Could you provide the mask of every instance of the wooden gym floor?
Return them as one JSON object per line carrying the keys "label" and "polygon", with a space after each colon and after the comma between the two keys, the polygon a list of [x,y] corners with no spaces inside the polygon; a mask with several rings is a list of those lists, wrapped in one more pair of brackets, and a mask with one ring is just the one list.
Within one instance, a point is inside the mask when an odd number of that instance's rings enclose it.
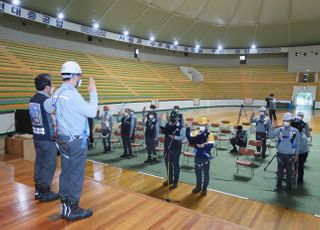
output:
{"label": "wooden gym floor", "polygon": [[[160,200],[166,196],[166,191],[162,186],[163,179],[133,171],[123,169],[87,160],[84,186],[81,203],[84,208],[91,208],[95,211],[94,216],[88,219],[72,223],[61,220],[58,216],[60,206],[58,201],[45,204],[40,204],[34,201],[33,176],[33,163],[11,156],[5,155],[0,158],[0,223],[1,229],[78,229],[82,228],[89,229],[247,229],[320,229],[320,218],[301,212],[256,201],[248,200],[213,191],[209,191],[206,197],[190,194],[194,185],[180,183],[177,189],[170,192],[170,197],[175,202],[169,203]],[[186,111],[185,118],[189,117],[208,116],[212,122],[228,119],[235,125],[240,108],[220,108],[218,109],[206,109]],[[316,111],[305,115],[314,131],[320,131],[316,124],[319,117]],[[53,181],[53,190],[57,191],[59,168]],[[247,109],[247,114],[249,117],[252,109]],[[280,119],[281,115],[283,111],[278,114]]]}

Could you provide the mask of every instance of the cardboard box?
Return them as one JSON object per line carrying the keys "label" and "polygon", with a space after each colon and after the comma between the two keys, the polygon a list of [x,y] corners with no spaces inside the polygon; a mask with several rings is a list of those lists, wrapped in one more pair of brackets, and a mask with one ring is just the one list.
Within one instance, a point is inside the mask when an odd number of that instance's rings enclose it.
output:
{"label": "cardboard box", "polygon": [[12,154],[17,156],[22,157],[26,160],[34,161],[35,159],[35,151],[32,136],[33,135],[16,135],[12,137],[7,137],[6,140],[6,154]]}

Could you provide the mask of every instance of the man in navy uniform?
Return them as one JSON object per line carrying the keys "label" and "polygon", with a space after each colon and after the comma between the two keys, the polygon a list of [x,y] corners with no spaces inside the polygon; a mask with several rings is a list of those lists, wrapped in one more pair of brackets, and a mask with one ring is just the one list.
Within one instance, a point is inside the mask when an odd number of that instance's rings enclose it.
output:
{"label": "man in navy uniform", "polygon": [[274,99],[274,94],[270,94],[269,101],[269,116],[272,123],[273,119],[276,123],[277,120],[276,113],[276,104],[277,102],[275,98]]}
{"label": "man in navy uniform", "polygon": [[307,122],[303,121],[304,116],[304,112],[298,112],[292,124],[293,127],[297,128],[300,134],[300,140],[299,155],[298,160],[295,164],[295,168],[299,169],[298,170],[298,178],[297,183],[299,184],[303,184],[304,182],[304,165],[307,159],[309,152],[310,148],[309,150],[308,138],[310,135],[309,126]]}
{"label": "man in navy uniform", "polygon": [[295,128],[290,125],[293,119],[291,113],[285,113],[283,116],[283,126],[269,132],[269,138],[278,138],[278,142],[276,146],[277,154],[278,169],[277,174],[277,183],[275,191],[280,191],[283,189],[282,184],[285,170],[286,174],[287,190],[290,191],[292,187],[292,176],[293,162],[298,160],[299,151],[300,145],[300,135],[299,131]]}
{"label": "man in navy uniform", "polygon": [[175,105],[173,111],[174,111],[178,114],[179,120],[179,122],[182,124],[180,125],[184,125],[184,118],[182,113],[180,113],[180,109],[178,105]]}
{"label": "man in navy uniform", "polygon": [[100,117],[99,119],[101,120],[101,129],[103,141],[104,151],[104,153],[111,152],[111,138],[113,125],[113,121],[112,114],[109,113],[109,106],[105,105],[103,108],[104,112],[103,113]]}
{"label": "man in navy uniform", "polygon": [[63,83],[52,97],[51,104],[46,110],[52,110],[52,116],[54,124],[56,127],[57,137],[57,141],[61,155],[61,170],[59,185],[59,191],[61,198],[61,217],[71,221],[82,219],[92,216],[93,211],[90,209],[85,210],[79,207],[79,203],[84,179],[85,166],[88,150],[87,140],[89,133],[88,117],[95,118],[98,105],[98,96],[94,79],[90,78],[88,88],[90,98],[89,102],[85,101],[77,89],[81,86],[82,78],[82,70],[78,63],[71,61],[67,61],[62,66],[61,72]]}
{"label": "man in navy uniform", "polygon": [[163,183],[164,187],[171,185],[170,189],[175,189],[178,184],[180,172],[180,167],[179,163],[181,152],[182,142],[185,138],[185,129],[179,120],[179,115],[176,111],[172,111],[169,117],[169,121],[165,125],[165,126],[161,124],[160,128],[161,128],[163,134],[165,134],[165,141],[164,145],[165,153],[165,161],[168,174],[168,180]]}
{"label": "man in navy uniform", "polygon": [[134,129],[134,122],[133,118],[130,113],[130,109],[128,108],[126,108],[120,121],[121,121],[121,134],[123,149],[124,150],[123,154],[119,157],[123,158],[127,158],[129,159],[133,157],[132,152],[131,139],[133,135]]}
{"label": "man in navy uniform", "polygon": [[237,130],[234,137],[230,139],[230,142],[234,149],[230,150],[230,153],[238,153],[236,146],[237,144],[240,147],[244,147],[244,149],[247,145],[247,141],[248,137],[247,136],[247,132],[244,130],[243,129],[242,125],[238,125],[237,128]]}
{"label": "man in navy uniform", "polygon": [[53,92],[54,88],[51,81],[51,76],[48,74],[39,74],[35,79],[35,86],[38,92],[29,100],[29,111],[32,124],[33,134],[33,138],[36,154],[34,168],[35,192],[35,199],[44,202],[56,200],[60,198],[57,193],[52,192],[50,188],[56,167],[57,148],[55,142],[53,125],[51,120],[50,113],[47,113],[44,108],[44,102],[49,99]]}
{"label": "man in navy uniform", "polygon": [[145,128],[146,126],[145,133],[145,141],[147,148],[148,157],[147,160],[143,163],[149,163],[154,164],[157,162],[156,159],[156,144],[158,140],[159,134],[159,124],[157,119],[155,113],[149,112],[145,122]]}
{"label": "man in navy uniform", "polygon": [[209,183],[209,179],[210,161],[212,159],[211,150],[214,145],[214,135],[208,130],[208,126],[209,120],[205,117],[201,117],[198,123],[200,128],[199,132],[193,136],[191,134],[191,126],[192,122],[188,123],[188,126],[186,130],[186,136],[190,144],[195,145],[194,151],[195,157],[195,163],[196,183],[196,187],[192,191],[192,193],[196,194],[200,192],[203,197],[207,194],[207,188]]}

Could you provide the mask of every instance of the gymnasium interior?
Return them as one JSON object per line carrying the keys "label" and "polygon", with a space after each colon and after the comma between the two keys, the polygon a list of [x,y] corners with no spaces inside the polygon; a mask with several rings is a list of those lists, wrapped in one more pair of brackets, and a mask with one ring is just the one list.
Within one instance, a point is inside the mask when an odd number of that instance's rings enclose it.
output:
{"label": "gymnasium interior", "polygon": [[[314,0],[67,0],[1,0],[0,5],[0,223],[1,229],[288,229],[320,229],[320,88],[319,81],[320,57],[320,1]],[[114,121],[111,134],[112,152],[104,154],[100,120],[95,117],[92,132],[93,141],[86,160],[83,187],[80,204],[93,210],[93,216],[79,221],[68,221],[60,217],[60,201],[41,203],[34,199],[34,170],[35,152],[29,110],[29,100],[36,92],[34,81],[37,74],[49,73],[56,90],[62,83],[60,68],[66,61],[74,61],[81,65],[83,84],[77,89],[87,102],[90,98],[88,90],[89,78],[95,79],[98,95],[98,111],[102,115],[105,105],[109,107]],[[229,143],[238,125],[242,125],[248,136],[246,148],[255,152],[256,123],[250,122],[250,116],[258,116],[260,108],[267,106],[267,98],[273,93],[277,101],[277,118],[272,128],[283,126],[282,116],[289,112],[295,116],[299,111],[304,113],[304,120],[309,126],[308,145],[310,149],[305,165],[303,186],[297,185],[289,192],[276,192],[277,172],[277,139],[266,139],[266,157],[229,152],[233,146]],[[184,125],[191,124],[191,129],[195,130],[199,128],[198,120],[202,117],[209,119],[208,128],[215,137],[215,144],[211,151],[209,182],[207,195],[203,196],[191,192],[196,182],[193,147],[187,140],[183,140],[180,158],[180,175],[178,188],[170,190],[162,186],[167,177],[165,161],[164,134],[160,133],[156,149],[157,164],[146,164],[147,154],[145,139],[144,117],[150,106],[155,105],[158,116],[163,123],[177,104],[184,118]],[[120,158],[123,148],[118,117],[128,108],[136,114],[135,141],[132,145],[134,158]],[[51,186],[52,191],[58,192],[61,163],[59,153],[56,158],[57,166]],[[244,160],[250,164],[241,164]]]}

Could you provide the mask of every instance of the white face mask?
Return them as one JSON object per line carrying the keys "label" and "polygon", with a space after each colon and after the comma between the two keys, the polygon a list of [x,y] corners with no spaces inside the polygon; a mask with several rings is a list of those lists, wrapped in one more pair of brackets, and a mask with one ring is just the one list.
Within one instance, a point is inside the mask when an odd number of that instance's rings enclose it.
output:
{"label": "white face mask", "polygon": [[290,126],[290,122],[289,121],[285,121],[284,120],[283,125],[286,127]]}
{"label": "white face mask", "polygon": [[155,116],[151,115],[150,114],[149,119],[153,119],[154,117]]}
{"label": "white face mask", "polygon": [[54,91],[54,87],[51,87],[50,92],[50,96],[53,95]]}
{"label": "white face mask", "polygon": [[205,131],[206,130],[206,126],[200,126],[199,128],[201,132]]}
{"label": "white face mask", "polygon": [[80,88],[82,84],[82,79],[81,79],[77,82],[76,87],[76,88]]}
{"label": "white face mask", "polygon": [[124,112],[124,116],[128,116],[130,114],[128,112]]}
{"label": "white face mask", "polygon": [[298,116],[298,119],[303,120],[303,117],[302,116]]}
{"label": "white face mask", "polygon": [[107,110],[103,112],[106,114],[107,115],[109,111]]}
{"label": "white face mask", "polygon": [[261,117],[262,116],[265,115],[265,112],[260,112]]}

